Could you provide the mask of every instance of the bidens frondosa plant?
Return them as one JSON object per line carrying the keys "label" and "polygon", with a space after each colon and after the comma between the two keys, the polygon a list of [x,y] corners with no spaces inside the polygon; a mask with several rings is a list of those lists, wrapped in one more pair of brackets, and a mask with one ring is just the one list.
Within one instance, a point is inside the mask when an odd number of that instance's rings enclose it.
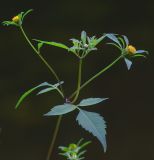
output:
{"label": "bidens frondosa plant", "polygon": [[[63,100],[63,104],[53,106],[49,112],[44,114],[46,116],[59,116],[57,122],[52,141],[48,151],[47,160],[49,160],[53,149],[60,125],[62,119],[62,115],[78,110],[78,114],[76,120],[80,126],[86,130],[94,135],[99,140],[103,147],[106,153],[107,148],[106,139],[106,124],[104,118],[100,114],[93,112],[87,111],[87,108],[103,102],[103,103],[109,98],[95,98],[91,97],[86,99],[79,100],[79,96],[82,89],[88,85],[98,77],[122,59],[125,61],[128,71],[132,65],[132,59],[138,57],[146,57],[147,51],[143,50],[137,50],[133,45],[129,44],[129,40],[125,35],[121,35],[110,33],[105,33],[98,38],[95,36],[89,37],[84,30],[81,32],[81,36],[79,39],[71,38],[72,45],[69,47],[64,44],[51,41],[47,41],[38,39],[34,39],[30,40],[27,36],[23,28],[23,21],[26,15],[27,15],[33,10],[28,10],[27,12],[23,12],[13,17],[11,21],[4,21],[3,25],[9,26],[13,26],[18,27],[21,32],[30,46],[34,51],[34,52],[46,66],[50,72],[57,82],[54,84],[46,82],[42,83],[31,89],[25,92],[19,99],[15,107],[17,110],[23,101],[29,94],[33,93],[33,91],[38,90],[37,96],[38,95],[53,91],[57,91]],[[58,75],[50,64],[44,58],[41,53],[41,48],[46,45],[54,46],[66,50],[70,54],[74,54],[77,58],[77,62],[79,66],[78,71],[78,78],[77,82],[76,89],[69,97],[66,97],[63,90],[63,86],[64,82],[60,79]],[[112,42],[107,43],[114,46],[119,49],[120,55],[108,65],[83,83],[82,79],[82,73],[83,67],[82,65],[85,58],[91,53],[98,49],[98,44],[104,43],[105,38]],[[61,147],[61,150],[65,153],[61,153],[69,159],[79,160],[80,158],[78,155],[80,148],[79,144],[73,149],[70,147]],[[35,45],[31,42],[38,43]]]}

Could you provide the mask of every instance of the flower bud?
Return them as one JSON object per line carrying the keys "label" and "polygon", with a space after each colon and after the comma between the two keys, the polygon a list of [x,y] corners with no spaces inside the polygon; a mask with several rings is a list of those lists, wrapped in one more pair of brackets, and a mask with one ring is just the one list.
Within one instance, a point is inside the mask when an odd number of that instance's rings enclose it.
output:
{"label": "flower bud", "polygon": [[87,48],[88,48],[88,44],[84,44],[84,47]]}
{"label": "flower bud", "polygon": [[126,50],[128,53],[129,54],[134,54],[136,52],[136,48],[134,46],[130,45],[129,44],[126,48]]}
{"label": "flower bud", "polygon": [[70,150],[73,150],[77,148],[77,145],[75,144],[70,144],[69,147]]}
{"label": "flower bud", "polygon": [[20,21],[20,17],[18,16],[16,16],[12,18],[12,21],[16,23],[18,23]]}

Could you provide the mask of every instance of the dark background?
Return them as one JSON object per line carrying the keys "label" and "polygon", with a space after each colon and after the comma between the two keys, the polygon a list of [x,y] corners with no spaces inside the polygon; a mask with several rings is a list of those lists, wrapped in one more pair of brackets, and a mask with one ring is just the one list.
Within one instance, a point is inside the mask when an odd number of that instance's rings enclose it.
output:
{"label": "dark background", "polygon": [[[154,79],[153,69],[154,65],[153,60],[154,11],[154,1],[129,1],[97,0],[93,1],[89,0],[63,0],[25,1],[6,0],[1,2],[0,11],[0,17],[1,21],[10,19],[19,12],[33,8],[34,12],[25,19],[24,26],[25,30],[31,38],[37,38],[52,41],[62,42],[69,46],[71,45],[69,39],[72,38],[79,38],[81,30],[85,30],[90,36],[94,35],[101,36],[101,34],[110,32],[124,34],[128,36],[132,44],[138,49],[147,49],[150,53],[147,59],[138,59],[134,60],[132,69],[128,71],[123,61],[120,62],[103,75],[95,80],[92,84],[86,87],[81,93],[80,99],[90,97],[111,97],[104,103],[88,109],[92,111],[98,112],[103,115],[107,123],[107,137],[108,149],[105,155],[99,142],[92,136],[79,127],[75,121],[76,112],[64,116],[56,144],[53,159],[64,159],[56,154],[58,145],[66,145],[72,142],[76,142],[82,137],[93,142],[88,148],[88,154],[86,154],[86,159],[109,160],[153,160],[154,158],[154,118],[153,91],[154,87],[153,83]],[[29,47],[19,30],[14,27],[3,27],[1,24],[0,31],[0,125],[2,129],[0,136],[0,160],[45,160],[48,148],[51,140],[57,117],[42,117],[43,114],[48,112],[51,107],[57,104],[63,103],[60,98],[55,92],[40,96],[33,95],[26,99],[19,110],[15,110],[14,107],[19,97],[24,91],[45,81],[56,83],[53,77]],[[77,76],[77,58],[61,49],[46,46],[42,49],[43,55],[54,67],[61,79],[65,81],[64,88],[68,96],[75,88]],[[117,49],[104,44],[99,46],[99,50],[87,58],[84,63],[84,71],[83,82],[95,73],[115,59],[118,55]]]}

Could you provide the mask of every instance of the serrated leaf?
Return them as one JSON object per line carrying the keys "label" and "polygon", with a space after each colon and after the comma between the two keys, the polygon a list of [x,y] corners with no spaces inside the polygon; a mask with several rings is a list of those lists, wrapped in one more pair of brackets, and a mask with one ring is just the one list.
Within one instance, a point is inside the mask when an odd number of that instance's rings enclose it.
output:
{"label": "serrated leaf", "polygon": [[132,61],[128,60],[130,59],[124,58],[124,60],[129,71],[132,65]]}
{"label": "serrated leaf", "polygon": [[45,82],[41,84],[33,88],[32,88],[24,93],[19,99],[15,107],[16,110],[19,106],[27,96],[28,96],[34,91],[40,87],[47,86],[51,85],[50,84],[46,82]]}
{"label": "serrated leaf", "polygon": [[88,99],[84,99],[77,105],[80,106],[89,106],[97,104],[108,99],[109,98],[86,98]]}
{"label": "serrated leaf", "polygon": [[68,50],[70,48],[65,45],[61,43],[53,42],[45,41],[34,39],[32,39],[38,42],[42,42],[41,43],[53,46],[61,48]]}
{"label": "serrated leaf", "polygon": [[78,121],[79,125],[80,125],[86,130],[91,133],[98,138],[98,139],[101,143],[104,148],[104,152],[106,152],[107,147],[106,140],[106,129],[105,131],[106,126],[105,122],[103,118],[104,117],[101,117],[98,113],[90,112],[80,109],[79,113],[76,119]]}
{"label": "serrated leaf", "polygon": [[81,39],[84,45],[85,44],[86,44],[87,35],[85,31],[82,31],[81,34]]}
{"label": "serrated leaf", "polygon": [[47,116],[62,115],[70,112],[76,109],[76,106],[72,104],[66,103],[62,105],[59,105],[55,106],[50,110],[52,111],[50,111],[46,114],[44,115]]}

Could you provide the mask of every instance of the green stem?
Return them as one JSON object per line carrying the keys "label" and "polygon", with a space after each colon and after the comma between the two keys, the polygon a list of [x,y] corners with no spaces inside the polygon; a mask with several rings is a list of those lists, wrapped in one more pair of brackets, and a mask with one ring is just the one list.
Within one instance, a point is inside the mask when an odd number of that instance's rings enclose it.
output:
{"label": "green stem", "polygon": [[52,154],[54,146],[57,136],[60,126],[61,120],[62,120],[62,116],[61,114],[58,118],[56,125],[56,127],[54,131],[53,137],[48,151],[46,160],[50,160],[50,158]]}
{"label": "green stem", "polygon": [[[59,83],[60,83],[60,79],[59,78],[54,70],[43,57],[40,53],[34,46],[29,39],[23,29],[21,25],[20,28],[20,29],[25,38],[31,47],[34,51],[39,57],[47,67],[54,76],[58,82]],[[58,120],[57,121],[56,127],[54,131],[53,138],[50,145],[47,156],[46,160],[50,160],[50,158],[52,154],[53,150],[57,135],[59,130],[62,117],[63,116],[59,116]],[[60,85],[60,89],[62,90],[57,89],[57,90],[64,99],[64,94],[63,92],[62,85]]]}
{"label": "green stem", "polygon": [[123,54],[121,55],[111,63],[107,66],[101,70],[101,71],[96,74],[91,78],[88,80],[82,85],[81,86],[79,89],[72,93],[70,97],[68,98],[73,98],[77,92],[78,92],[86,86],[95,79],[99,76],[106,71],[115,64],[123,57],[125,56]]}
{"label": "green stem", "polygon": [[79,63],[79,67],[78,76],[78,80],[77,87],[76,94],[72,102],[73,103],[75,103],[78,98],[80,91],[81,82],[82,72],[82,58],[80,58]]}
{"label": "green stem", "polygon": [[[47,67],[54,76],[55,78],[58,82],[59,84],[60,80],[55,71],[54,70],[43,57],[39,52],[34,46],[29,39],[24,30],[22,26],[20,26],[20,29],[25,38],[31,47],[34,51],[39,57],[42,61]],[[63,92],[62,86],[60,84],[61,90]],[[64,93],[63,96],[64,98]]]}

